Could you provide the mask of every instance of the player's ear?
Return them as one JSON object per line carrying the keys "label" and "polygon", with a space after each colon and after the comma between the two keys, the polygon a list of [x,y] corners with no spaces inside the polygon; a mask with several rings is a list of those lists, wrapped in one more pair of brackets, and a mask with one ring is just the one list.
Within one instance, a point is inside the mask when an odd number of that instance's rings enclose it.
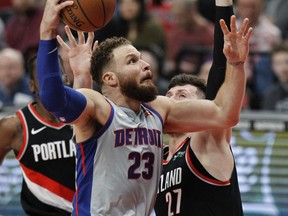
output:
{"label": "player's ear", "polygon": [[104,83],[109,86],[115,87],[118,83],[118,80],[116,75],[114,74],[116,73],[110,72],[105,72],[102,76],[103,83]]}
{"label": "player's ear", "polygon": [[35,84],[33,80],[30,80],[29,84],[29,88],[32,94],[35,94]]}

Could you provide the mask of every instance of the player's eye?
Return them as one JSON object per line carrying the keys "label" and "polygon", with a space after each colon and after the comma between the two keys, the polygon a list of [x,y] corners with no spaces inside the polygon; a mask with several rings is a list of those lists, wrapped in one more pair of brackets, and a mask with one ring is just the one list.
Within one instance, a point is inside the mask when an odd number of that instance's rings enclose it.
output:
{"label": "player's eye", "polygon": [[181,94],[180,93],[179,98],[186,98],[186,95],[185,94]]}
{"label": "player's eye", "polygon": [[137,59],[136,58],[132,58],[129,60],[129,64],[133,64],[137,62]]}

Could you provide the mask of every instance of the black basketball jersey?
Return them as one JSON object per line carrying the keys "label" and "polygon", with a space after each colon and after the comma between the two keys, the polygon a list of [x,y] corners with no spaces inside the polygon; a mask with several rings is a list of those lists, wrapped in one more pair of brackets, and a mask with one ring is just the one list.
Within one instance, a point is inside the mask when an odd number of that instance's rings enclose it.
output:
{"label": "black basketball jersey", "polygon": [[186,138],[181,144],[171,160],[168,162],[164,160],[168,155],[168,147],[166,148],[163,163],[163,169],[159,185],[158,193],[155,208],[156,216],[162,216],[178,215],[185,216],[242,216],[243,213],[235,165],[230,179],[226,181],[219,181],[209,174],[201,164],[190,147],[190,138]]}
{"label": "black basketball jersey", "polygon": [[73,136],[73,131],[71,127],[60,123],[53,123],[49,122],[40,116],[35,109],[32,103],[21,110],[16,111],[19,117],[22,125],[23,133],[23,142],[20,151],[15,153],[18,160],[19,160],[23,175],[23,181],[21,195],[21,203],[25,212],[29,215],[39,215],[43,216],[60,215],[70,215],[72,210],[72,201],[75,190],[75,159],[76,149],[75,144],[72,140]]}

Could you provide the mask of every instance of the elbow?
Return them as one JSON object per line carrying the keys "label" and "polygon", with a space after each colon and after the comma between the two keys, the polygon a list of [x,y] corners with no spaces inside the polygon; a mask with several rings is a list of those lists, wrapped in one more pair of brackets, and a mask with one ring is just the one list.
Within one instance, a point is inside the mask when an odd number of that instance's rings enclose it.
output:
{"label": "elbow", "polygon": [[231,127],[232,127],[236,126],[239,122],[240,120],[239,116],[235,117],[234,117],[231,122]]}
{"label": "elbow", "polygon": [[66,100],[62,99],[63,100],[58,99],[57,95],[53,94],[47,95],[48,94],[43,94],[38,96],[40,96],[40,99],[43,106],[48,112],[52,113],[59,112],[64,109],[65,104],[64,101]]}
{"label": "elbow", "polygon": [[227,116],[224,121],[223,125],[225,125],[225,127],[233,127],[237,125],[240,120],[239,115],[237,116]]}

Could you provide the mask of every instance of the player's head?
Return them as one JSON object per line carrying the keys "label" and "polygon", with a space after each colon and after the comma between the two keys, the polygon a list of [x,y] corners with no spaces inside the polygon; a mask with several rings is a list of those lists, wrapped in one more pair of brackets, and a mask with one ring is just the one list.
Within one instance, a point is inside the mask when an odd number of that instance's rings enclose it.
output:
{"label": "player's head", "polygon": [[[37,57],[36,55],[32,57],[27,61],[27,67],[26,69],[29,75],[30,79],[30,91],[35,95],[38,97],[39,89],[39,84],[37,80],[36,65],[37,61]],[[65,74],[61,63],[61,59],[59,57],[59,61],[60,69],[62,73],[62,79],[65,85],[70,86],[70,83]]]}
{"label": "player's head", "polygon": [[273,72],[277,78],[280,83],[284,84],[284,86],[287,85],[288,81],[288,42],[285,41],[274,46],[271,53],[272,66]]}
{"label": "player's head", "polygon": [[152,79],[153,77],[149,64],[141,58],[141,53],[132,45],[130,41],[122,37],[111,37],[99,44],[98,48],[93,53],[91,61],[91,70],[93,78],[101,88],[104,95],[112,89],[114,90],[118,88],[124,96],[136,100],[146,102],[156,99],[157,89]]}
{"label": "player's head", "polygon": [[166,94],[167,97],[180,101],[198,99],[204,99],[205,97],[206,88],[205,81],[197,77],[196,75],[186,74],[183,74],[185,73],[174,76],[171,80],[168,87],[168,91]]}
{"label": "player's head", "polygon": [[191,24],[193,23],[193,19],[195,19],[195,16],[200,14],[198,10],[198,0],[172,0],[171,3],[171,10],[173,17],[174,20],[177,25],[185,28],[190,27],[191,29]]}
{"label": "player's head", "polygon": [[253,26],[258,24],[257,23],[259,22],[259,19],[265,8],[266,1],[262,0],[237,0],[236,3],[236,10],[238,15],[240,19],[248,18],[249,20],[249,25]]}
{"label": "player's head", "polygon": [[0,80],[2,85],[9,89],[13,89],[15,86],[23,77],[25,75],[24,60],[22,53],[18,50],[11,48],[5,48],[0,51]]}
{"label": "player's head", "polygon": [[127,21],[125,22],[135,21],[137,20],[140,24],[146,17],[146,11],[147,13],[146,6],[147,2],[144,0],[120,0],[119,3],[119,14],[121,21]]}

